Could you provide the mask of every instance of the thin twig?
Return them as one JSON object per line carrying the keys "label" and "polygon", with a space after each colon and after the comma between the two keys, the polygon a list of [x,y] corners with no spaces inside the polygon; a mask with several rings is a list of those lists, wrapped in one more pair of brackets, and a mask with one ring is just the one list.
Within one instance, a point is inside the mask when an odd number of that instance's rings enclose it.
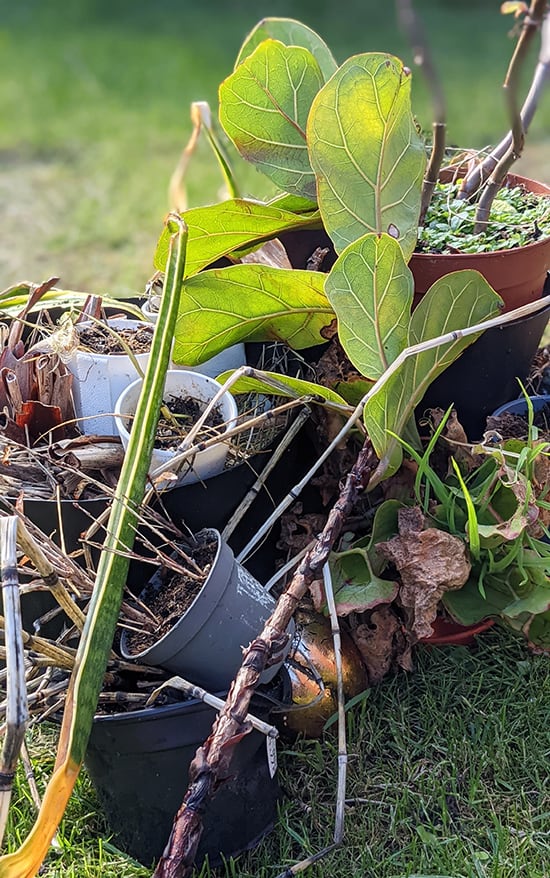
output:
{"label": "thin twig", "polygon": [[503,88],[504,88],[511,124],[511,144],[494,169],[487,183],[484,187],[477,207],[474,234],[479,234],[485,231],[494,199],[502,186],[511,167],[523,152],[525,134],[520,110],[518,106],[518,90],[520,74],[531,42],[542,23],[546,12],[546,0],[532,0],[531,6],[524,20],[521,33],[508,69]]}
{"label": "thin twig", "polygon": [[347,751],[342,660],[342,650],[340,630],[333,589],[332,578],[328,561],[323,568],[323,575],[325,595],[330,616],[333,640],[337,683],[338,722],[338,769],[337,798],[334,837],[334,844],[341,844],[344,836],[345,801],[347,765],[348,760]]}

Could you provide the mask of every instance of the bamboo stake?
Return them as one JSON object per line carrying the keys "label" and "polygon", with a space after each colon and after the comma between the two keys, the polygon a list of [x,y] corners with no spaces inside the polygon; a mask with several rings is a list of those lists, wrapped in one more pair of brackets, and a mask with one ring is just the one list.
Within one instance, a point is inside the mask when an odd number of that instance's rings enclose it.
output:
{"label": "bamboo stake", "polygon": [[3,839],[9,808],[16,767],[22,745],[29,716],[26,689],[21,613],[17,569],[17,516],[10,516],[0,520],[0,558],[3,604],[6,615],[5,631],[7,678],[6,732],[4,738],[0,768],[0,845]]}
{"label": "bamboo stake", "polygon": [[56,570],[47,558],[38,544],[28,531],[22,520],[17,518],[17,540],[22,552],[28,556],[47,587],[55,598],[59,605],[80,631],[83,629],[86,616],[72,599],[69,593],[61,581]]}
{"label": "bamboo stake", "polygon": [[[179,676],[175,676],[164,682],[152,692],[146,704],[148,706],[155,702],[158,696],[167,686],[184,692],[193,698],[200,700],[209,706],[219,711],[225,707],[227,702],[213,695],[203,688]],[[279,732],[277,728],[257,718],[253,715],[249,713],[246,717],[245,722],[249,723],[252,727],[266,736],[275,739],[279,738]]]}
{"label": "bamboo stake", "polygon": [[310,417],[311,410],[306,406],[298,415],[283,437],[259,476],[239,505],[226,525],[222,533],[223,539],[227,540],[231,535],[258,495],[264,485],[266,480],[303,426],[306,420]]}
{"label": "bamboo stake", "polygon": [[337,678],[338,722],[338,775],[337,798],[334,837],[334,843],[339,845],[342,841],[344,836],[344,821],[347,763],[348,762],[345,723],[344,695],[342,661],[342,649],[339,622],[336,610],[330,567],[327,561],[323,568],[323,576],[326,600],[329,611],[333,638],[335,663]]}

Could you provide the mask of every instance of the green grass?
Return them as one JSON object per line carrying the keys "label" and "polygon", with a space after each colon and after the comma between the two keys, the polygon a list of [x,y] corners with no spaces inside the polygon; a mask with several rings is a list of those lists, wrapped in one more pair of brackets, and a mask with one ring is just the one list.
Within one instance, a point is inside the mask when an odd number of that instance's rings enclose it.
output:
{"label": "green grass", "polygon": [[[344,845],[307,873],[310,878],[367,878],[426,878],[548,878],[550,858],[550,784],[547,776],[550,759],[550,678],[547,658],[530,656],[520,642],[495,629],[479,639],[477,648],[421,649],[414,674],[402,673],[367,693],[364,701],[347,713],[349,760],[346,818],[347,833]],[[330,732],[323,741],[304,741],[282,747],[283,785],[287,793],[275,831],[253,852],[216,871],[203,867],[200,878],[272,878],[293,862],[331,842],[336,782],[336,737]],[[94,793],[85,774],[79,783],[60,834],[61,851],[49,855],[43,878],[121,878],[146,878],[152,873],[120,855],[108,842],[108,831],[95,809]],[[51,759],[52,739],[40,732],[34,746],[40,754],[38,772],[42,782]],[[29,803],[23,800],[12,824],[12,838],[24,834],[29,824]]]}
{"label": "green grass", "polygon": [[[149,0],[48,0],[47,4],[36,0],[0,1],[0,289],[22,278],[37,280],[56,273],[66,287],[127,295],[141,289],[152,270],[152,255],[167,206],[166,185],[190,129],[189,104],[193,99],[206,99],[215,107],[218,82],[229,73],[242,38],[261,16],[293,14],[317,29],[329,42],[340,60],[357,51],[374,50],[398,52],[411,59],[396,25],[390,5],[349,1],[346,10],[308,0],[257,0],[255,4],[214,0],[166,5]],[[498,2],[454,4],[419,0],[447,94],[450,142],[465,145],[481,145],[498,138],[505,127],[505,112],[499,89],[512,45],[506,35],[513,22],[498,15]],[[221,180],[205,146],[196,161],[189,185],[190,203],[204,203],[216,199]],[[545,100],[532,129],[533,156],[550,124],[550,101]],[[431,121],[422,84],[416,75],[413,100],[421,123],[427,127]],[[261,195],[266,184],[250,169],[246,176],[246,191]]]}

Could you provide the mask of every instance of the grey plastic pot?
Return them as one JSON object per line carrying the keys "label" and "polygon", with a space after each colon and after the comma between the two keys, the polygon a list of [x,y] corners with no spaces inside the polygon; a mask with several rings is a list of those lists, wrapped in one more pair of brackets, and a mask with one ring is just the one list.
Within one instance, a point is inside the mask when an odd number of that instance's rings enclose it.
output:
{"label": "grey plastic pot", "polygon": [[[125,658],[160,667],[186,678],[210,691],[217,691],[228,688],[241,665],[243,649],[261,632],[275,605],[275,601],[249,572],[236,561],[231,549],[216,530],[212,529],[208,532],[217,539],[217,550],[208,578],[192,603],[169,632],[151,647],[138,653],[132,653],[129,648],[129,638],[126,632],[122,634],[120,649]],[[141,597],[150,589],[159,590],[164,583],[164,571],[159,571],[149,582]],[[281,656],[280,661],[265,670],[261,678],[262,683],[270,682],[281,666],[285,656]]]}

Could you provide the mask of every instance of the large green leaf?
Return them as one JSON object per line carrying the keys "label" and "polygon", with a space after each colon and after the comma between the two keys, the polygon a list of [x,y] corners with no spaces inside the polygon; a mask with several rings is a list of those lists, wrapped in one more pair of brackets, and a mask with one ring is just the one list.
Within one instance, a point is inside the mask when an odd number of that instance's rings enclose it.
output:
{"label": "large green leaf", "polygon": [[400,245],[388,235],[384,234],[380,236],[369,234],[348,246],[339,257],[326,280],[325,291],[338,319],[339,339],[347,355],[355,367],[365,376],[371,379],[378,379],[406,345],[414,285],[413,277],[404,259]]}
{"label": "large green leaf", "polygon": [[245,264],[203,272],[187,279],[182,286],[179,314],[176,327],[173,358],[176,363],[198,365],[233,344],[244,341],[284,341],[297,350],[324,342],[327,338],[323,335],[334,319],[334,314],[323,291],[324,275],[318,272],[278,269],[256,264]]}
{"label": "large green leaf", "polygon": [[[371,485],[395,471],[401,462],[402,452],[399,441],[390,435],[390,431],[403,437],[415,407],[419,404],[432,381],[448,367],[481,333],[477,333],[439,346],[408,358],[402,365],[366,404],[364,412],[365,425],[381,462]],[[502,306],[502,300],[478,271],[465,270],[447,275],[436,282],[422,299],[411,317],[408,346],[480,323],[498,314]]]}
{"label": "large green leaf", "polygon": [[278,40],[286,46],[300,46],[309,50],[316,59],[326,80],[335,72],[338,66],[330,50],[324,41],[311,29],[297,20],[292,19],[271,17],[262,19],[248,35],[241,48],[235,66],[239,66],[264,40],[271,39]]}
{"label": "large green leaf", "polygon": [[417,132],[410,108],[410,74],[399,59],[387,54],[371,53],[352,57],[344,63],[319,93],[313,102],[307,125],[307,139],[311,163],[317,178],[317,196],[325,226],[338,252],[368,232],[388,232],[400,240],[406,260],[411,257],[416,242],[422,181],[425,167],[425,152],[423,143]]}
{"label": "large green leaf", "polygon": [[[276,382],[277,386],[257,378],[244,377],[240,378],[232,385],[231,390],[232,394],[249,393],[262,393],[274,396],[280,396],[293,398],[298,397],[316,397],[323,400],[345,406],[347,405],[346,400],[333,390],[318,384],[290,376],[272,372],[263,372],[264,375]],[[234,370],[229,370],[216,377],[219,382],[223,383],[232,375]]]}
{"label": "large green leaf", "polygon": [[[320,217],[313,202],[293,203],[293,207],[300,206],[305,209],[299,213],[272,205],[241,199],[232,199],[210,206],[191,209],[182,214],[189,231],[188,258],[186,264],[186,276],[190,276],[209,266],[218,259],[240,248],[261,243],[271,239],[284,231],[299,228],[320,227]],[[170,237],[173,232],[173,225],[164,228],[158,243],[154,259],[155,268],[164,272]]]}
{"label": "large green leaf", "polygon": [[313,99],[325,81],[318,64],[309,50],[296,46],[286,46],[275,40],[265,40],[254,50],[220,86],[220,120],[224,129],[244,158],[252,162],[280,188],[290,193],[311,198],[316,196],[315,177],[309,162],[305,131],[307,118]]}
{"label": "large green leaf", "polygon": [[331,555],[330,563],[337,610],[338,615],[345,616],[352,612],[364,612],[381,604],[389,604],[396,597],[398,590],[398,582],[381,579],[373,571],[366,551],[356,547],[343,553]]}

